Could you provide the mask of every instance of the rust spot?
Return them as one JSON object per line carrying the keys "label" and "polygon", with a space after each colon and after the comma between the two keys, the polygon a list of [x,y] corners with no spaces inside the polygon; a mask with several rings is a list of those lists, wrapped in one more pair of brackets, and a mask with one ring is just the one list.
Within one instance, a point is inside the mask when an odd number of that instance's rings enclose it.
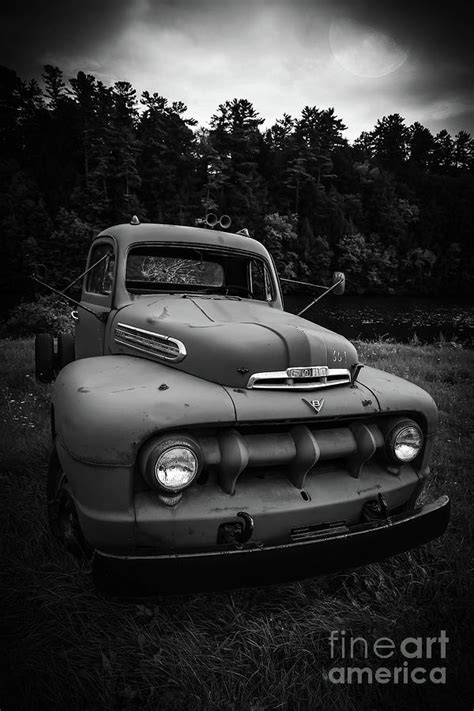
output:
{"label": "rust spot", "polygon": [[158,388],[158,390],[163,391],[164,391],[170,388],[169,387],[166,383],[162,383]]}
{"label": "rust spot", "polygon": [[379,484],[359,490],[357,492],[358,495],[366,494],[369,492],[376,491],[380,489],[382,489],[381,488],[380,484]]}
{"label": "rust spot", "polygon": [[187,403],[184,403],[184,406],[189,408],[191,406]]}
{"label": "rust spot", "polygon": [[165,319],[169,316],[169,312],[166,306],[165,306],[160,314],[156,316],[148,316],[145,321],[149,324],[153,324],[157,321]]}
{"label": "rust spot", "polygon": [[90,392],[90,390],[84,387],[79,387],[77,391],[81,393],[86,393]]}
{"label": "rust spot", "polygon": [[169,316],[169,312],[166,306],[165,306],[162,311],[160,315],[157,318],[157,320],[161,320],[166,318]]}
{"label": "rust spot", "polygon": [[370,400],[362,400],[362,406],[366,407],[371,405],[372,404],[372,400],[368,399]]}

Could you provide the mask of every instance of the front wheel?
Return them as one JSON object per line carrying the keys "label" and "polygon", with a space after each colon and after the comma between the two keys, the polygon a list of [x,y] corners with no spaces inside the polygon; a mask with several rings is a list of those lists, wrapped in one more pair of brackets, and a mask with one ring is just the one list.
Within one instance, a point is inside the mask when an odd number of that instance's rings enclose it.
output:
{"label": "front wheel", "polygon": [[71,488],[58,457],[55,445],[53,445],[49,460],[47,482],[47,508],[48,520],[52,533],[65,548],[69,552],[78,557],[88,556],[91,551],[84,538],[79,522]]}

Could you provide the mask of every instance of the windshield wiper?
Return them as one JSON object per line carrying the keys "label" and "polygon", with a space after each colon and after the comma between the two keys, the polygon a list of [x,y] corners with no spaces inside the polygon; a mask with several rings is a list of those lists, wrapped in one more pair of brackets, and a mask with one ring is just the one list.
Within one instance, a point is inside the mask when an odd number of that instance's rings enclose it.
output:
{"label": "windshield wiper", "polygon": [[236,300],[241,301],[243,298],[235,295],[217,294],[208,294],[204,292],[188,292],[180,294],[182,298],[192,298],[197,296],[213,300],[227,299],[232,300]]}

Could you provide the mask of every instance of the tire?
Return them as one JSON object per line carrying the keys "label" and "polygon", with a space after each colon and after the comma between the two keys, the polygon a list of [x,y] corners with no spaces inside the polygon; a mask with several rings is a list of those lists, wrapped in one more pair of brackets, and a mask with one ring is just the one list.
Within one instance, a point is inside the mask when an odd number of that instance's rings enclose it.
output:
{"label": "tire", "polygon": [[58,335],[58,351],[57,364],[58,372],[67,365],[75,360],[75,346],[73,334],[60,332]]}
{"label": "tire", "polygon": [[38,381],[44,383],[51,383],[54,379],[55,373],[54,340],[52,334],[48,333],[36,334],[35,341],[35,376]]}
{"label": "tire", "polygon": [[47,513],[49,525],[53,536],[62,544],[66,551],[81,559],[90,557],[92,551],[85,540],[80,526],[75,505],[70,486],[58,457],[54,442],[49,457],[47,480]]}

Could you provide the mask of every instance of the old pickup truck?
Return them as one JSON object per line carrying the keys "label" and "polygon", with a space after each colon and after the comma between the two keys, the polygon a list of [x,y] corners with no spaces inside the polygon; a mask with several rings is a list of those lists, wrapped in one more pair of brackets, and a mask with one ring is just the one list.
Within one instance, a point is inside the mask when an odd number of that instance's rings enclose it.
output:
{"label": "old pickup truck", "polygon": [[92,242],[75,321],[75,337],[59,334],[56,353],[52,334],[39,334],[36,345],[37,373],[41,381],[53,380],[51,415],[53,440],[47,479],[48,515],[52,531],[68,548],[91,555],[95,585],[110,592],[197,590],[294,580],[375,561],[419,545],[443,534],[449,519],[449,498],[417,504],[429,472],[429,463],[437,421],[437,409],[431,396],[414,384],[360,363],[355,347],[342,336],[283,310],[282,288],[271,256],[262,244],[246,235],[196,227],[141,224],[136,220],[104,230]]}

